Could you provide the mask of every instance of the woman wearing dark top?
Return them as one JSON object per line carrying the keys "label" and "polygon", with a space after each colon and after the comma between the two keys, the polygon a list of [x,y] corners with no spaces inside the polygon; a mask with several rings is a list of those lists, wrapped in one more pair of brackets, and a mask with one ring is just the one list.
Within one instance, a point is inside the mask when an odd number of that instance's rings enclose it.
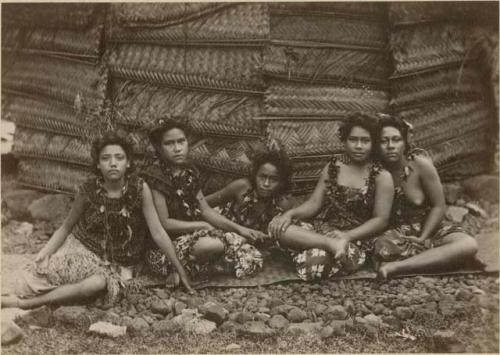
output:
{"label": "woman wearing dark top", "polygon": [[[376,146],[374,118],[360,113],[347,118],[340,130],[340,137],[345,146],[345,156],[340,159],[333,157],[323,170],[315,189],[309,199],[299,206],[285,212],[281,215],[274,218],[269,227],[270,234],[276,238],[282,246],[292,250],[299,277],[305,280],[329,277],[339,273],[351,273],[363,265],[367,254],[373,250],[372,239],[387,227],[394,193],[392,179],[389,173],[373,160],[373,150]],[[314,217],[312,226],[300,226],[292,225],[292,221],[296,219],[301,220]]]}
{"label": "woman wearing dark top", "polygon": [[443,190],[438,173],[429,155],[423,149],[410,149],[408,141],[408,134],[409,126],[402,120],[392,117],[384,117],[379,121],[380,141],[379,153],[385,167],[392,175],[395,185],[395,199],[391,219],[391,229],[378,239],[376,243],[376,257],[383,261],[379,269],[379,276],[384,278],[401,273],[414,272],[448,266],[472,257],[477,251],[477,243],[474,238],[466,234],[461,227],[443,220],[445,209],[445,200]]}

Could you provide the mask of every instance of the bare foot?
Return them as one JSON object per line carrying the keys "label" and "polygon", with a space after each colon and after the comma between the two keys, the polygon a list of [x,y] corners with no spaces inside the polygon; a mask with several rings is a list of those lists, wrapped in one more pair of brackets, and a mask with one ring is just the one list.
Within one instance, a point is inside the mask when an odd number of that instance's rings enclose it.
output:
{"label": "bare foot", "polygon": [[386,280],[395,272],[396,268],[395,262],[381,262],[379,267],[378,269],[377,276],[379,279]]}
{"label": "bare foot", "polygon": [[17,296],[13,295],[7,295],[1,297],[1,308],[20,308],[20,300]]}

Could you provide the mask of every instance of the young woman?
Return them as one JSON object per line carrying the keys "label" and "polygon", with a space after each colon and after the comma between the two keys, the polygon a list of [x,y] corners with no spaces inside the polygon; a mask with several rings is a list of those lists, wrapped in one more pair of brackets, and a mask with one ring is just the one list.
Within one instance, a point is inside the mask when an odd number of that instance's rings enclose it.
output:
{"label": "young woman", "polygon": [[262,236],[266,237],[268,226],[273,217],[292,207],[292,200],[287,194],[290,188],[292,169],[290,161],[284,150],[277,141],[271,141],[266,148],[255,156],[252,163],[252,169],[249,177],[235,180],[222,189],[206,197],[207,203],[211,206],[222,206],[222,215],[239,224],[262,232]]}
{"label": "young woman", "polygon": [[459,226],[443,221],[445,210],[445,200],[442,186],[436,169],[427,153],[420,149],[409,149],[408,136],[409,126],[402,120],[392,117],[384,117],[379,120],[380,140],[380,156],[384,165],[392,175],[395,185],[395,198],[391,220],[391,229],[376,240],[376,257],[383,261],[378,271],[380,277],[384,278],[401,273],[413,272],[449,266],[475,255],[477,251],[477,242],[465,233]]}
{"label": "young woman", "polygon": [[149,237],[147,233],[148,228],[156,245],[164,252],[175,267],[183,283],[188,290],[192,291],[188,277],[177,258],[172,243],[160,223],[149,187],[137,176],[129,174],[132,163],[132,148],[125,138],[113,133],[109,133],[94,141],[91,152],[96,175],[81,185],[74,201],[71,211],[61,226],[37,255],[34,264],[27,270],[25,283],[21,292],[32,297],[26,298],[19,298],[15,296],[2,297],[2,307],[35,308],[44,304],[65,303],[85,299],[107,290],[106,298],[109,305],[129,286],[133,286],[133,278],[138,266],[144,257],[144,248]]}
{"label": "young woman", "polygon": [[[342,160],[333,157],[323,170],[313,193],[303,204],[274,218],[269,227],[270,234],[278,239],[279,243],[284,247],[294,250],[294,258],[300,278],[306,280],[329,277],[337,273],[347,273],[355,271],[365,262],[366,253],[372,250],[371,238],[382,232],[388,224],[394,192],[392,180],[390,174],[373,161],[372,153],[375,146],[375,118],[360,114],[357,114],[347,118],[340,130],[340,137],[345,146],[345,156]],[[295,219],[305,219],[315,217],[312,228],[302,228],[291,223]]]}
{"label": "young woman", "polygon": [[[201,190],[199,171],[187,161],[189,147],[187,127],[180,122],[170,121],[164,121],[161,125],[152,131],[150,135],[151,142],[156,151],[158,160],[145,171],[143,177],[151,187],[154,201],[161,223],[170,235],[176,238],[174,242],[178,257],[185,268],[194,274],[206,270],[208,266],[223,257],[226,266],[234,268],[237,277],[241,278],[252,274],[261,269],[263,261],[260,253],[255,247],[248,243],[261,238],[261,233],[245,227],[231,221],[214,211],[207,203]],[[171,273],[171,263],[162,250],[153,247],[147,254],[147,261],[153,271],[163,275]]]}

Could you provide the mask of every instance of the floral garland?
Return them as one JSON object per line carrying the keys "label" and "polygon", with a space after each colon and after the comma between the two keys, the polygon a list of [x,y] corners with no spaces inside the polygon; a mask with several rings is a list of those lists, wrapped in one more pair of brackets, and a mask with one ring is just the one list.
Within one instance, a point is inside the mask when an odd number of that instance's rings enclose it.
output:
{"label": "floral garland", "polygon": [[201,216],[201,211],[199,207],[199,203],[196,196],[200,188],[199,178],[194,168],[186,165],[181,168],[179,173],[174,175],[173,170],[167,163],[160,161],[160,167],[165,177],[172,185],[173,190],[175,194],[180,200],[182,205],[185,209],[185,214],[194,220]]}

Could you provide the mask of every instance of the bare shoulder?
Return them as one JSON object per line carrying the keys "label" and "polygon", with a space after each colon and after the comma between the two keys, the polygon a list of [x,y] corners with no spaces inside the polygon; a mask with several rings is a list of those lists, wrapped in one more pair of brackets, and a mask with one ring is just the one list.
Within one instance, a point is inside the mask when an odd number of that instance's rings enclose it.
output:
{"label": "bare shoulder", "polygon": [[293,208],[295,204],[295,199],[290,195],[285,195],[281,197],[278,202],[279,206],[285,211]]}
{"label": "bare shoulder", "polygon": [[393,181],[391,173],[387,170],[383,168],[381,168],[376,178],[376,181],[379,183],[385,183],[392,182]]}
{"label": "bare shoulder", "polygon": [[422,174],[436,173],[437,172],[436,167],[435,167],[431,157],[427,155],[419,154],[420,155],[415,155],[411,161],[410,162],[410,166],[411,166],[417,171]]}

